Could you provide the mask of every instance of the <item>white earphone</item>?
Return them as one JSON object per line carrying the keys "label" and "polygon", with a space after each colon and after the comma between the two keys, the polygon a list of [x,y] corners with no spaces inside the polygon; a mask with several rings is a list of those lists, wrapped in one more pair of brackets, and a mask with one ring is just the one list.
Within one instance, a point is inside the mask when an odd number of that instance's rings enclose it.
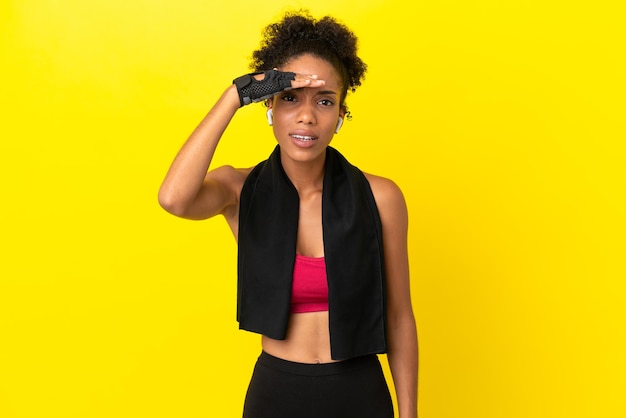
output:
{"label": "white earphone", "polygon": [[338,133],[341,128],[343,124],[343,118],[341,117],[339,117],[336,127],[335,133]]}
{"label": "white earphone", "polygon": [[267,118],[269,125],[269,126],[273,126],[273,112],[271,108],[270,107],[267,111]]}

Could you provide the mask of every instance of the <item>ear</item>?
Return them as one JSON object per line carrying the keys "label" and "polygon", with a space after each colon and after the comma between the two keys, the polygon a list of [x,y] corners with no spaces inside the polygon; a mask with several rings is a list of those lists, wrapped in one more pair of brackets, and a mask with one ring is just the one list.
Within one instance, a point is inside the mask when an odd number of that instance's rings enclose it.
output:
{"label": "ear", "polygon": [[343,117],[339,116],[336,127],[335,132],[336,133],[338,133],[341,128],[343,124]]}
{"label": "ear", "polygon": [[346,108],[342,106],[340,110],[336,127],[335,132],[337,134],[341,128],[343,124],[347,109]]}
{"label": "ear", "polygon": [[268,108],[266,114],[266,115],[268,122],[269,126],[273,126],[273,112],[271,108]]}

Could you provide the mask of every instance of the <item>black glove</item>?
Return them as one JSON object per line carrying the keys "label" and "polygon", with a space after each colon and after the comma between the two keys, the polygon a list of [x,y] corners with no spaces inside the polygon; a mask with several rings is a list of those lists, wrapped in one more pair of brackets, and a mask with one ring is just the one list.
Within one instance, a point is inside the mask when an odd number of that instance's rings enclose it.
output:
{"label": "black glove", "polygon": [[[291,72],[283,72],[276,70],[271,70],[263,72],[256,72],[239,77],[233,80],[238,92],[240,100],[240,107],[254,102],[258,102],[269,98],[282,91],[291,89],[291,81],[295,79],[295,73]],[[264,80],[256,80],[253,76],[264,73]]]}

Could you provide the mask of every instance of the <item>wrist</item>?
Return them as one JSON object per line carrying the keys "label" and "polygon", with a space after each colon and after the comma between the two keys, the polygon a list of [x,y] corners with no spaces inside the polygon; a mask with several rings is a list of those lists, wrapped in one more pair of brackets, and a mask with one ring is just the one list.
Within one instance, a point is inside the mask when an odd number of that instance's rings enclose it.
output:
{"label": "wrist", "polygon": [[234,112],[240,108],[240,100],[239,95],[237,89],[235,85],[230,85],[224,92],[221,99],[228,108]]}

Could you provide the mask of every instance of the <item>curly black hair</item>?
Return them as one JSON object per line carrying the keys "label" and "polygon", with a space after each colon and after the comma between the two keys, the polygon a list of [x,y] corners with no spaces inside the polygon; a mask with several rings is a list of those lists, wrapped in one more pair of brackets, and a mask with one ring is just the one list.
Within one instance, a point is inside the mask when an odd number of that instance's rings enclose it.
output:
{"label": "curly black hair", "polygon": [[313,18],[307,10],[300,10],[295,12],[287,12],[280,21],[269,25],[264,29],[260,49],[253,51],[250,67],[253,71],[264,71],[281,67],[292,59],[307,53],[314,55],[331,63],[338,73],[342,82],[341,102],[343,106],[348,90],[355,91],[356,87],[360,86],[368,66],[357,56],[357,38],[352,31],[332,17],[326,16],[318,20]]}

